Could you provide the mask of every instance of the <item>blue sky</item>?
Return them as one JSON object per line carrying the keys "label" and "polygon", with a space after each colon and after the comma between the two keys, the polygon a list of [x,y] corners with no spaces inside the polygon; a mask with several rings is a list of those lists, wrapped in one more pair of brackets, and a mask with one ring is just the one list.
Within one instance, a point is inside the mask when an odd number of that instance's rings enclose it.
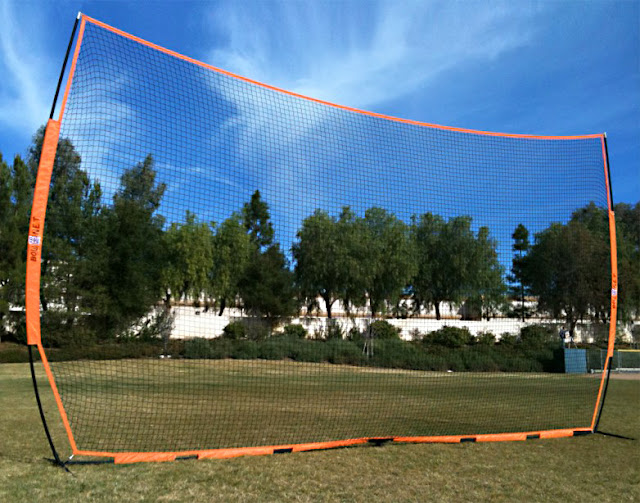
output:
{"label": "blue sky", "polygon": [[346,105],[426,122],[476,129],[520,133],[566,135],[607,131],[615,201],[636,202],[640,193],[640,1],[539,2],[265,2],[82,2],[78,1],[14,2],[5,0],[0,5],[0,150],[6,158],[25,151],[35,129],[47,119],[70,29],[79,10],[91,16],[156,43],[214,65],[283,88]]}

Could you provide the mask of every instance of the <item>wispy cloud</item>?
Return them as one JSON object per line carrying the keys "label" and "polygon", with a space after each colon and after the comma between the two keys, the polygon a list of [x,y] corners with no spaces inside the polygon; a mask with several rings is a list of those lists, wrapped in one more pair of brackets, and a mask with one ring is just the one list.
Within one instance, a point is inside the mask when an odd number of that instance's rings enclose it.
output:
{"label": "wispy cloud", "polygon": [[489,62],[505,53],[527,45],[533,38],[532,18],[538,14],[538,8],[515,3],[403,2],[384,2],[321,3],[311,2],[254,3],[241,8],[237,2],[225,3],[210,10],[207,20],[218,38],[221,33],[226,42],[210,49],[206,57],[209,62],[228,70],[303,94],[360,108],[373,108],[382,103],[399,98],[429,84],[449,70],[470,63]]}
{"label": "wispy cloud", "polygon": [[[380,2],[341,2],[320,4],[316,2],[254,2],[249,5],[233,2],[215,6],[205,18],[217,43],[201,56],[211,64],[244,76],[305,95],[349,106],[372,110],[424,87],[441,77],[449,70],[469,63],[490,62],[504,53],[528,45],[533,37],[529,22],[537,10],[502,4],[474,4],[473,17],[467,14],[469,3]],[[317,207],[327,208],[332,203],[331,186],[324,183],[313,149],[293,147],[303,140],[313,145],[313,138],[308,137],[317,125],[328,119],[326,109],[307,102],[288,103],[286,96],[265,96],[258,91],[239,94],[233,87],[222,86],[216,89],[235,105],[236,113],[225,126],[234,129],[247,157],[266,160],[259,170],[266,189],[277,186],[277,197],[271,194],[272,212],[286,222],[289,208],[302,206],[300,214],[307,214]],[[296,151],[296,155],[273,158],[269,150],[276,144],[281,152]],[[278,116],[283,127],[267,127]],[[283,241],[292,240],[297,221]],[[284,144],[293,149],[281,149]]]}
{"label": "wispy cloud", "polygon": [[45,120],[52,98],[51,83],[55,78],[55,63],[45,56],[44,42],[39,38],[41,19],[37,12],[29,12],[29,28],[25,29],[24,18],[21,22],[14,11],[12,2],[3,0],[0,4],[0,67],[2,71],[2,83],[0,89],[0,125],[4,129],[22,132],[27,131],[34,132]]}

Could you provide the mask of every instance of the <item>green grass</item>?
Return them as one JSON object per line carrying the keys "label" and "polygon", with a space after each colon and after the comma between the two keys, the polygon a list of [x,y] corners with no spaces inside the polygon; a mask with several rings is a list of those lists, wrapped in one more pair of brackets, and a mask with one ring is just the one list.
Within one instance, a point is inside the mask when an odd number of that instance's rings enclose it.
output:
{"label": "green grass", "polygon": [[[0,364],[0,501],[184,501],[205,498],[209,501],[582,501],[593,499],[600,501],[635,501],[640,497],[640,442],[595,435],[565,439],[483,444],[437,445],[388,444],[382,447],[365,447],[261,457],[114,466],[74,466],[73,477],[43,461],[49,453],[33,395],[28,366],[23,364]],[[351,382],[373,393],[382,377],[391,384],[395,381],[400,385],[408,379],[419,380],[416,372],[376,371],[335,367],[331,372],[332,380],[313,380],[312,364],[304,364],[306,380],[294,394],[293,403],[282,407],[280,419],[287,418],[298,400],[314,385],[314,393],[332,392],[332,383]],[[604,431],[640,438],[639,402],[640,398],[640,381],[617,381],[612,381],[601,424]],[[257,368],[248,369],[249,362],[226,362],[227,369],[215,369],[219,378],[215,393],[248,393],[237,383],[249,383]],[[120,366],[123,388],[98,384],[90,394],[86,387],[83,394],[95,397],[97,407],[111,395],[134,396],[141,390],[137,376]],[[56,442],[63,451],[66,441],[60,421],[55,417],[53,400],[45,382],[41,379],[45,406],[49,412],[50,424]],[[330,434],[341,432],[354,417],[341,418],[337,410],[329,410],[324,417],[319,411],[313,418]],[[278,362],[267,362],[258,372],[261,379],[274,383],[289,378],[292,371]],[[528,398],[533,400],[546,376],[542,375],[523,382],[531,386]],[[483,376],[467,375],[466,386],[455,387],[461,392],[478,393],[472,384]],[[406,410],[401,410],[404,417],[398,425],[403,428],[417,423]],[[416,400],[410,396],[397,397],[399,388],[390,385],[389,399]],[[198,366],[198,362],[172,362],[172,374],[181,364]],[[559,380],[543,389],[556,389],[563,382]],[[427,379],[433,388],[436,377]],[[428,390],[423,388],[415,395],[420,396]],[[320,410],[331,403],[327,398]]]}
{"label": "green grass", "polygon": [[593,377],[534,373],[457,373],[412,371],[278,360],[162,360],[156,359],[57,362],[52,364],[80,448],[84,450],[119,451],[167,451],[288,444],[364,437],[442,435],[492,433],[589,426],[599,383]]}

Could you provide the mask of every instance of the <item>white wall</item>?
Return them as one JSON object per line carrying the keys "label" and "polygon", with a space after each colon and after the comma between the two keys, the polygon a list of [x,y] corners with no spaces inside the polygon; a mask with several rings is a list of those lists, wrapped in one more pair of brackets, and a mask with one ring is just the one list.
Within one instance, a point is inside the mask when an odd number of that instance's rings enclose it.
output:
{"label": "white wall", "polygon": [[[474,335],[487,331],[491,332],[497,337],[506,332],[517,335],[523,326],[542,323],[562,326],[564,321],[545,318],[530,318],[524,323],[513,318],[496,318],[489,321],[477,321],[461,320],[456,310],[443,306],[441,312],[443,319],[435,320],[435,313],[423,313],[417,317],[402,319],[385,318],[389,323],[401,329],[401,337],[410,341],[412,331],[417,330],[424,334],[446,326],[465,327]],[[174,307],[175,320],[172,338],[206,337],[211,338],[220,336],[225,326],[243,316],[241,309],[226,309],[223,315],[219,317],[216,309],[195,308],[191,306],[181,305]],[[333,309],[334,323],[339,323],[346,332],[354,326],[362,331],[370,320],[364,309],[359,309],[351,319],[345,316],[342,308]],[[326,328],[328,320],[321,312],[320,315],[293,318],[287,322],[303,325],[312,337],[315,331],[320,331]],[[591,324],[586,323],[576,326],[575,342],[592,341]]]}

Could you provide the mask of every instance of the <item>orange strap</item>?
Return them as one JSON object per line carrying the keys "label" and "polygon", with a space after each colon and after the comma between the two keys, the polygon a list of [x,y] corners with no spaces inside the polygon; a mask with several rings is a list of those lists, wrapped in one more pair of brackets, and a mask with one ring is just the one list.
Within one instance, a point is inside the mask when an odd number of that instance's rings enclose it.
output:
{"label": "orange strap", "polygon": [[614,345],[615,341],[617,316],[618,292],[618,277],[617,254],[616,229],[615,218],[614,211],[610,210],[609,215],[610,242],[611,248],[611,302],[610,325],[608,347],[608,356],[613,356]]}
{"label": "orange strap", "polygon": [[42,245],[44,225],[50,182],[58,143],[60,128],[60,122],[50,119],[47,124],[43,143],[34,193],[29,232],[27,254],[26,281],[26,297],[25,301],[27,336],[27,344],[32,345],[40,344],[40,285]]}

